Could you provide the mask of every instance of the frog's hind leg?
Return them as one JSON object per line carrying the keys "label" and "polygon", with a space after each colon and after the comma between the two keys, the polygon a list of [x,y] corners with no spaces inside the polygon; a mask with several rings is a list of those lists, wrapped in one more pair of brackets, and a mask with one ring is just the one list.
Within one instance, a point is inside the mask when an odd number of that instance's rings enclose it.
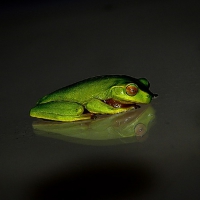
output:
{"label": "frog's hind leg", "polygon": [[78,103],[65,101],[55,102],[51,101],[53,102],[44,103],[36,105],[35,107],[31,109],[30,114],[30,116],[34,117],[39,118],[50,120],[67,122],[68,121],[75,121],[89,119],[92,117],[90,113],[84,113],[84,107],[80,104]]}

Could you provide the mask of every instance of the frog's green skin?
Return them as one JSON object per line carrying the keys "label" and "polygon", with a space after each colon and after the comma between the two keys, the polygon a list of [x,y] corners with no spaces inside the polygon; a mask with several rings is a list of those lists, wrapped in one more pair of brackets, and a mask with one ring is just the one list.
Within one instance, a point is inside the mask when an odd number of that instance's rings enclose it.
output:
{"label": "frog's green skin", "polygon": [[[105,76],[98,76],[93,78],[87,79],[60,89],[50,94],[45,96],[38,101],[36,106],[32,108],[30,112],[30,116],[49,120],[62,121],[75,121],[79,120],[90,119],[95,114],[113,114],[123,112],[135,108],[135,103],[150,103],[153,97],[158,95],[152,93],[149,89],[150,84],[145,78],[137,79],[128,76],[122,75],[107,75]],[[137,92],[134,93],[134,90],[129,90],[128,93],[126,89],[127,87],[133,89],[137,88]]]}

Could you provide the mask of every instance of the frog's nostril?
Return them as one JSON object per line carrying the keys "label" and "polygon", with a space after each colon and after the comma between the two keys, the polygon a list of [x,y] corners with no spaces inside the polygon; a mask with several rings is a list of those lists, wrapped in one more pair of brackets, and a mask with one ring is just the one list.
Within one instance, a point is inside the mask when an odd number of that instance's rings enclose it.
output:
{"label": "frog's nostril", "polygon": [[151,97],[148,93],[147,98],[151,98]]}

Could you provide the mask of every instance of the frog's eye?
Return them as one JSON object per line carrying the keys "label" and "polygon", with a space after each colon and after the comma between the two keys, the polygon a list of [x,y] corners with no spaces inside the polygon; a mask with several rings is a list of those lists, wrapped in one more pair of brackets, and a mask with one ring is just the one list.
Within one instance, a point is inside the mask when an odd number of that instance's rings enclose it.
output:
{"label": "frog's eye", "polygon": [[127,85],[126,90],[126,92],[129,96],[133,96],[137,94],[138,90],[138,89],[137,85],[133,84],[128,84],[130,85]]}

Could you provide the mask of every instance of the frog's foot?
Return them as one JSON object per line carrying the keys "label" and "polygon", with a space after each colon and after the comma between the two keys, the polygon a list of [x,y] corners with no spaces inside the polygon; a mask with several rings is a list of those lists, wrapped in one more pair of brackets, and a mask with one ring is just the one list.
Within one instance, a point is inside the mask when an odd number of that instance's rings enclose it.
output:
{"label": "frog's foot", "polygon": [[91,114],[91,119],[95,119],[93,120],[97,119],[97,115],[95,114]]}
{"label": "frog's foot", "polygon": [[123,103],[119,101],[115,100],[111,98],[109,99],[103,101],[103,102],[115,108],[125,108],[134,107],[136,109],[141,107],[135,103],[133,104],[127,103]]}
{"label": "frog's foot", "polygon": [[132,105],[136,108],[135,109],[142,107],[140,105],[134,104]]}
{"label": "frog's foot", "polygon": [[84,110],[84,111],[82,115],[80,116],[88,117],[88,119],[96,119],[97,117],[98,116],[94,113],[90,113],[85,107]]}

